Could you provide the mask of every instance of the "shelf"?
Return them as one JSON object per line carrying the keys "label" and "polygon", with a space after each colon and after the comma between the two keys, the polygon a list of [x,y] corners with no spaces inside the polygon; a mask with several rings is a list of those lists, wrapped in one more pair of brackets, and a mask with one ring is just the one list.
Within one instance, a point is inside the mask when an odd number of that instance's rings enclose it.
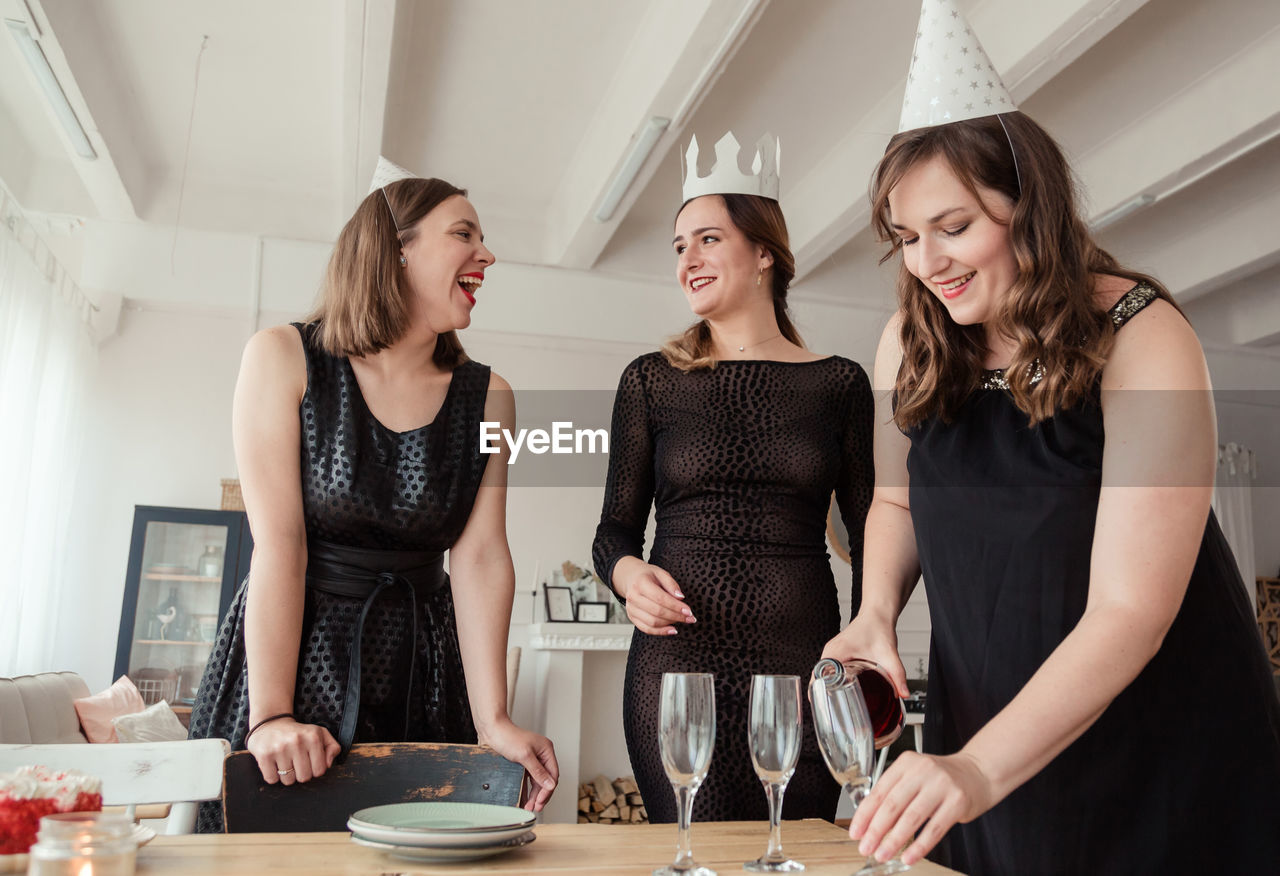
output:
{"label": "shelf", "polygon": [[628,651],[635,628],[632,624],[603,624],[584,622],[545,622],[528,626],[530,647],[535,650]]}
{"label": "shelf", "polygon": [[157,645],[169,645],[192,646],[202,645],[207,647],[212,645],[213,641],[192,641],[162,640],[135,639],[134,644]]}
{"label": "shelf", "polygon": [[143,579],[148,580],[177,581],[186,582],[209,583],[221,583],[222,576],[203,576],[191,574],[169,574],[150,572],[142,574]]}

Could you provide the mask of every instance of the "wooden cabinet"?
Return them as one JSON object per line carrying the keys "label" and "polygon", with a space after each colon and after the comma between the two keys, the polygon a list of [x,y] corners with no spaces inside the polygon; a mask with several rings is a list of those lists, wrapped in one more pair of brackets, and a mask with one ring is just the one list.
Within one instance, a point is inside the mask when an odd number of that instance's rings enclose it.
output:
{"label": "wooden cabinet", "polygon": [[115,663],[115,676],[130,675],[148,705],[165,699],[177,710],[192,702],[219,625],[238,586],[248,572],[252,544],[245,512],[136,506]]}

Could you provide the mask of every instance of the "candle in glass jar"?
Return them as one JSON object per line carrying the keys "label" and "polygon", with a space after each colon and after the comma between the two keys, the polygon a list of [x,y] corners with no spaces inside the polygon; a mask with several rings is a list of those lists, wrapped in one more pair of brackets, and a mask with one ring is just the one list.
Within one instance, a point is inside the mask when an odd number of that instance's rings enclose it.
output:
{"label": "candle in glass jar", "polygon": [[132,876],[135,872],[137,847],[130,818],[124,814],[92,812],[80,812],[45,816],[41,820],[37,841],[30,849],[28,876]]}

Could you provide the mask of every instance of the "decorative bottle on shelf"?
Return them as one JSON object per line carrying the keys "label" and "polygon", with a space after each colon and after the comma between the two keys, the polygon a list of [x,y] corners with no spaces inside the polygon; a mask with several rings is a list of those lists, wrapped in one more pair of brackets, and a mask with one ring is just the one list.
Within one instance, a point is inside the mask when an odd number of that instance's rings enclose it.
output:
{"label": "decorative bottle on shelf", "polygon": [[177,587],[170,587],[169,597],[163,602],[159,604],[155,610],[155,616],[160,625],[159,639],[166,640],[170,629],[178,629],[173,625],[179,614]]}
{"label": "decorative bottle on shelf", "polygon": [[207,545],[204,551],[197,561],[197,575],[204,577],[221,577],[222,571],[222,552],[221,547],[214,545]]}

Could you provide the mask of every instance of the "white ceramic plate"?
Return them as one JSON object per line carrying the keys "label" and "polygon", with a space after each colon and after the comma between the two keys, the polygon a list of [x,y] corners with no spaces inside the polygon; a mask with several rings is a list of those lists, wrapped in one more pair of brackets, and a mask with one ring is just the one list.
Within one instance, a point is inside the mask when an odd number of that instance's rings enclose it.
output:
{"label": "white ceramic plate", "polygon": [[489,857],[522,847],[534,841],[535,835],[531,829],[522,834],[506,841],[479,846],[445,847],[428,847],[403,845],[369,840],[353,834],[351,840],[357,844],[382,851],[393,857],[417,862],[461,862]]}
{"label": "white ceramic plate", "polygon": [[372,807],[358,811],[349,818],[347,826],[352,832],[371,841],[419,847],[443,847],[476,846],[503,842],[517,837],[531,829],[536,819],[536,814],[519,808],[486,804],[438,802],[419,802]]}

